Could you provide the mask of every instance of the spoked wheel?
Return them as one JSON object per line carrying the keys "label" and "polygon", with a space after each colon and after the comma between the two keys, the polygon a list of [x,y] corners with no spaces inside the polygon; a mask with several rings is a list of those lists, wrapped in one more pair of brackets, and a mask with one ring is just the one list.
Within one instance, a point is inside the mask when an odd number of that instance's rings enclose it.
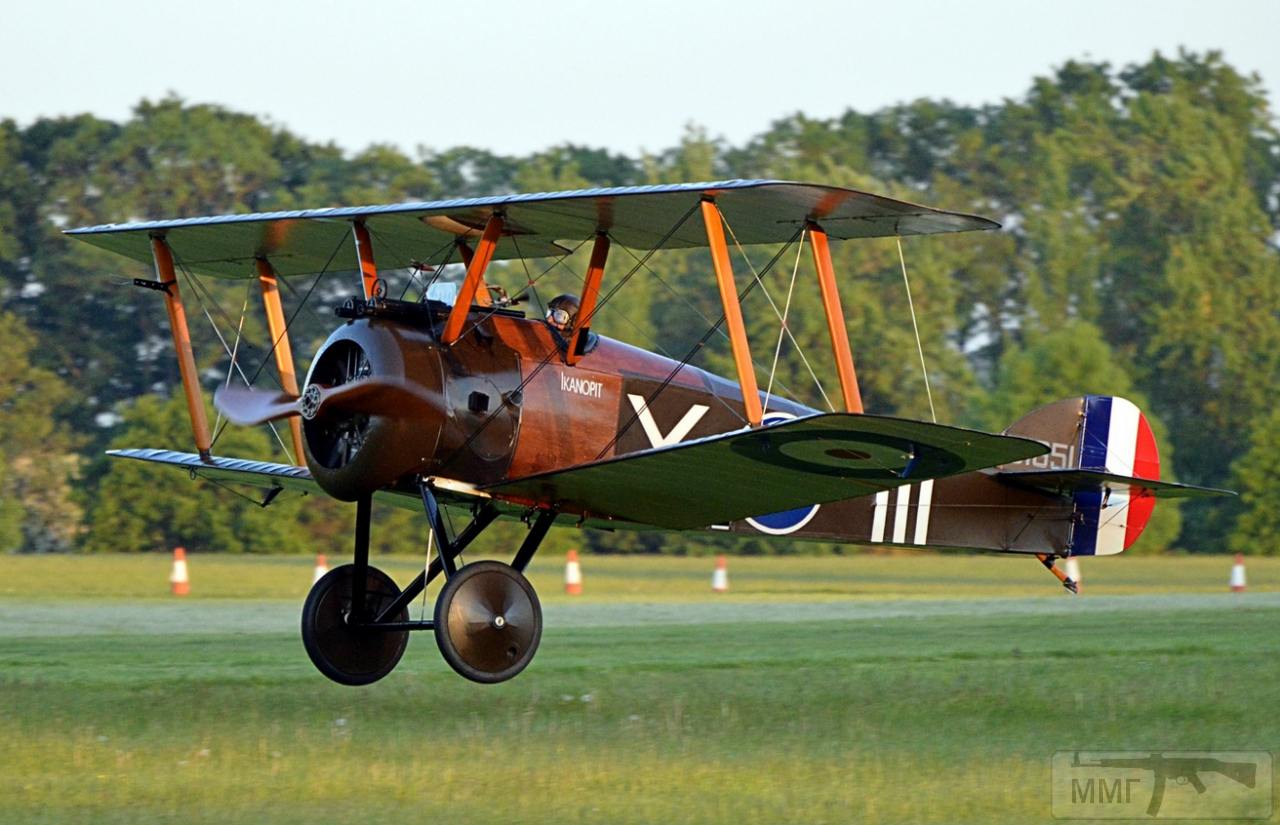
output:
{"label": "spoked wheel", "polygon": [[523,670],[532,659],[539,643],[542,629],[542,611],[534,589],[522,574],[509,565],[494,561],[483,561],[466,565],[449,577],[436,602],[434,618],[436,640],[443,657],[456,672],[470,680],[482,683],[496,683],[510,679]]}
{"label": "spoked wheel", "polygon": [[[304,604],[301,625],[304,647],[318,670],[332,680],[341,684],[355,686],[373,683],[390,673],[401,659],[408,641],[408,632],[361,629],[348,624],[355,567],[349,564],[334,568],[314,585]],[[365,602],[367,616],[374,617],[400,594],[399,588],[389,576],[376,568],[368,566]],[[407,621],[409,611],[405,608],[391,621]]]}

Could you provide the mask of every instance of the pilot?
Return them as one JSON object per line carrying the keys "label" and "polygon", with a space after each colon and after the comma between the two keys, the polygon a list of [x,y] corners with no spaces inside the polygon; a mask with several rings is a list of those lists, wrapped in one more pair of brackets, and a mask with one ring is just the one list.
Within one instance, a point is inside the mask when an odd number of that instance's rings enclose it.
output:
{"label": "pilot", "polygon": [[562,337],[566,338],[571,334],[579,308],[579,300],[571,294],[561,294],[552,299],[547,306],[546,320],[548,325]]}
{"label": "pilot", "polygon": [[[570,294],[561,294],[552,299],[547,306],[546,321],[559,348],[563,351],[567,351],[577,319],[580,306],[578,298]],[[592,351],[598,343],[598,336],[588,330],[585,338],[579,341],[579,354],[586,354]]]}

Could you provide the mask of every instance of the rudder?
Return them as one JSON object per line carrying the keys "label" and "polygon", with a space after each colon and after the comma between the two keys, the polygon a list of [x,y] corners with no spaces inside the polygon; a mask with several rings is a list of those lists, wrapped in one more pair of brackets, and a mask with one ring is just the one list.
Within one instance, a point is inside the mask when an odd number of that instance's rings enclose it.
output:
{"label": "rudder", "polygon": [[1070,490],[1073,502],[1073,525],[1070,544],[1070,555],[1116,555],[1132,545],[1148,524],[1156,502],[1152,489],[1125,482],[1143,480],[1158,482],[1161,474],[1158,449],[1147,418],[1134,403],[1116,396],[1090,395],[1061,401],[1033,411],[1009,427],[1005,433],[1045,440],[1051,447],[1049,454],[999,468],[1001,472],[1027,479],[1037,471],[1051,473],[1077,471],[1108,479],[1097,483],[1073,485]]}

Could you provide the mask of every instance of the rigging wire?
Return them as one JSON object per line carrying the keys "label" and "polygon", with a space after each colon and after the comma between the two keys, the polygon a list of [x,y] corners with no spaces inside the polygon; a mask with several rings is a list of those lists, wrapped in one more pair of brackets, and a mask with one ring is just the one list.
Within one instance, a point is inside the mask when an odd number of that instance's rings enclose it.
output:
{"label": "rigging wire", "polygon": [[[188,266],[185,261],[170,247],[179,274],[183,276],[187,284],[195,295],[204,314],[225,348],[227,346],[213,317],[209,310],[210,305],[226,326],[234,325],[230,317],[211,290]],[[245,346],[255,349],[263,349],[249,340]],[[277,378],[276,383],[280,385]]]}
{"label": "rigging wire", "polygon": [[[719,329],[726,319],[723,311],[718,320],[690,349],[654,392],[645,400],[645,404],[638,409],[618,431],[611,440],[597,456],[595,460],[600,460],[617,444],[620,439],[639,419],[642,411],[648,409],[656,399],[693,357]],[[799,237],[804,229],[800,227],[778,251],[760,272],[767,273]],[[738,297],[739,302],[749,295],[760,282],[758,277],[745,287]],[[735,411],[735,415],[744,423],[749,424],[743,415]]]}
{"label": "rigging wire", "polygon": [[777,306],[736,236],[731,225],[726,217],[717,209],[720,216],[742,258],[747,264],[755,279],[760,285],[766,298],[780,321],[782,330],[791,341],[806,368],[813,380],[830,411],[834,412],[835,408],[802,348],[791,332]]}
{"label": "rigging wire", "polygon": [[[236,332],[235,342],[230,357],[231,365],[228,369],[224,387],[229,387],[235,371],[234,368],[237,364],[237,357],[242,336],[244,320],[247,312],[251,287],[251,281],[246,280],[245,296]],[[222,412],[218,409],[215,427],[215,431],[220,429],[222,418]]]}
{"label": "rigging wire", "polygon": [[[230,486],[211,477],[205,476],[198,473],[192,473],[193,477],[229,492],[236,496],[245,500],[257,507],[262,508],[266,506],[262,501],[239,491]],[[279,490],[279,487],[267,488],[270,490]],[[245,486],[255,486],[246,484]]]}
{"label": "rigging wire", "polygon": [[[233,374],[238,373],[247,386],[253,385],[238,362],[236,355],[239,345],[239,332],[237,337],[236,350],[229,346],[210,312],[202,294],[202,289],[220,314],[225,315],[212,293],[208,291],[182,261],[175,257],[181,273],[191,287],[211,328],[230,359],[228,371],[228,385]],[[229,422],[223,420],[220,414],[209,446],[210,451],[214,447]],[[286,456],[291,455],[273,422],[267,422],[277,442]],[[244,309],[247,310],[247,296]],[[243,324],[243,313],[240,324]]]}
{"label": "rigging wire", "polygon": [[804,246],[804,240],[807,236],[807,228],[802,233],[797,249],[796,260],[794,266],[783,312],[773,360],[771,368],[763,406],[763,411],[767,413],[769,400],[772,394],[772,390],[780,357],[780,352],[784,338],[794,289],[798,273],[798,269]]}
{"label": "rigging wire", "polygon": [[252,381],[255,381],[273,355],[281,340],[285,339],[294,322],[303,308],[307,306],[309,299],[323,277],[327,272],[340,249],[344,246],[347,240],[344,235],[333,249],[321,270],[317,273],[313,282],[303,297],[301,302],[286,321],[285,327],[278,339],[274,341],[271,348],[254,373]]}
{"label": "rigging wire", "polygon": [[[299,300],[303,300],[303,294],[284,276],[279,273],[276,273],[277,282],[284,285],[295,298]],[[323,317],[308,305],[305,307],[311,318],[319,324],[327,324],[330,319]]]}
{"label": "rigging wire", "polygon": [[[547,311],[536,289],[536,279],[532,279],[527,260],[523,255],[519,247],[519,243],[516,235],[512,234],[511,239],[516,251],[517,257],[520,261],[524,270],[526,279],[526,286],[522,293],[526,292],[531,293],[539,311],[539,317],[546,317]],[[576,252],[585,243],[587,239],[583,239],[572,251]],[[538,276],[538,280],[553,268],[555,263]],[[577,274],[570,269],[571,274]]]}
{"label": "rigging wire", "polygon": [[926,364],[915,310],[905,262],[901,240],[901,236],[895,236],[896,243],[910,311],[913,328],[923,375],[930,410],[933,423],[937,424],[937,417]]}
{"label": "rigging wire", "polygon": [[[716,324],[691,300],[685,295],[677,291],[651,267],[645,264],[644,271],[659,282],[671,295],[684,303],[693,313],[699,317],[709,326]],[[741,415],[737,411],[723,396],[715,395],[716,399],[732,413],[742,419]],[[722,328],[718,328],[719,336],[728,342],[731,338]],[[634,260],[639,260],[631,249],[618,243]],[[782,382],[778,381],[779,386],[790,395],[791,389]],[[672,357],[666,350],[659,347],[664,355]],[[652,341],[652,337],[645,335],[647,339]],[[610,233],[610,240],[615,241],[612,235]]]}

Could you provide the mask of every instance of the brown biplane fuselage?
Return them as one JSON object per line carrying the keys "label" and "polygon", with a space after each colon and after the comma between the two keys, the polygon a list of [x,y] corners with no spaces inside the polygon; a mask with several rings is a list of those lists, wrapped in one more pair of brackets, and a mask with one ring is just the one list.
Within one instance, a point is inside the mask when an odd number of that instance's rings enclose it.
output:
{"label": "brown biplane fuselage", "polygon": [[[348,363],[356,346],[368,365],[363,374],[404,381],[423,389],[424,401],[417,415],[396,417],[358,415],[322,416],[304,422],[304,442],[311,475],[331,495],[349,501],[378,488],[397,487],[410,492],[417,477],[440,477],[481,488],[495,483],[746,428],[739,385],[701,369],[602,336],[571,366],[565,356],[565,340],[540,319],[528,319],[513,311],[476,308],[462,337],[450,346],[440,344],[438,330],[448,309],[374,301],[355,319],[338,328],[315,358],[307,384],[347,380],[331,371]],[[705,526],[708,531],[852,543],[964,548],[1027,553],[1063,552],[1070,546],[1073,505],[1069,498],[1000,481],[995,472],[976,472],[904,486],[879,494]],[[767,424],[818,412],[793,401],[760,393]],[[593,527],[637,527],[562,502],[560,515]],[[1023,434],[1037,437],[1056,429],[1066,441],[1078,424],[1078,408]],[[335,443],[334,426],[363,428],[351,440]]]}

